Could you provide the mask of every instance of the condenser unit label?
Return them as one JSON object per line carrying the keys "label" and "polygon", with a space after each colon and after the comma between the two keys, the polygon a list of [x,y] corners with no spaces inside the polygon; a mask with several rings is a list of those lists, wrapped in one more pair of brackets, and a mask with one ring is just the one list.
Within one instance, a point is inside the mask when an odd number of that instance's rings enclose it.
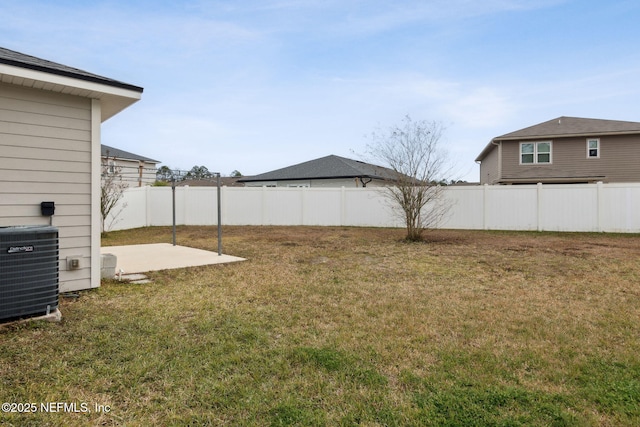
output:
{"label": "condenser unit label", "polygon": [[34,246],[30,245],[28,246],[13,246],[8,248],[7,252],[11,254],[12,253],[16,253],[33,252],[34,250]]}

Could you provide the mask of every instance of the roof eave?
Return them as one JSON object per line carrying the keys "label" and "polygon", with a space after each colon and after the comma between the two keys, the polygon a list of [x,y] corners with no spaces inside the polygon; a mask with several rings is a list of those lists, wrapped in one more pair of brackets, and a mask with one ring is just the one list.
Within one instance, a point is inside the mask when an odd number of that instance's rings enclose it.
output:
{"label": "roof eave", "polygon": [[606,178],[606,176],[577,176],[573,177],[555,177],[533,178],[504,178],[497,181],[497,183],[502,184],[520,184],[553,183],[564,183],[591,182],[604,181]]}
{"label": "roof eave", "polygon": [[144,88],[115,80],[88,73],[83,72],[79,69],[77,73],[71,69],[67,70],[23,62],[5,58],[0,58],[0,64],[4,64],[14,66],[18,68],[27,69],[43,72],[49,74],[57,75],[91,82],[98,83],[130,90],[142,92]]}
{"label": "roof eave", "polygon": [[476,157],[475,162],[481,162],[493,148],[494,147],[496,146],[495,141],[496,143],[496,139],[494,138],[487,144],[480,154]]}
{"label": "roof eave", "polygon": [[133,158],[121,157],[116,156],[111,158],[115,160],[129,161],[140,162],[157,164],[162,162],[161,161],[150,159],[139,159]]}
{"label": "roof eave", "polygon": [[250,182],[273,181],[292,181],[315,180],[344,179],[367,178],[382,180],[389,180],[391,179],[373,175],[362,174],[360,175],[336,176],[318,177],[299,177],[295,178],[287,177],[278,177],[272,178],[268,177],[264,178],[255,177],[245,178],[238,180],[238,182]]}
{"label": "roof eave", "polygon": [[568,134],[556,134],[540,135],[522,136],[498,137],[493,140],[508,141],[530,140],[547,139],[568,138],[577,137],[582,137],[605,136],[628,135],[635,135],[640,134],[640,130],[631,130],[627,131],[610,131],[600,132],[596,131],[592,132],[584,132]]}
{"label": "roof eave", "polygon": [[6,63],[12,61],[1,61],[0,66],[0,82],[66,94],[101,100],[101,121],[104,122],[141,99],[143,89],[138,87],[106,79],[102,80],[82,75],[72,75],[72,73],[55,72],[49,69],[39,70],[34,67],[28,67],[23,64],[19,65]]}

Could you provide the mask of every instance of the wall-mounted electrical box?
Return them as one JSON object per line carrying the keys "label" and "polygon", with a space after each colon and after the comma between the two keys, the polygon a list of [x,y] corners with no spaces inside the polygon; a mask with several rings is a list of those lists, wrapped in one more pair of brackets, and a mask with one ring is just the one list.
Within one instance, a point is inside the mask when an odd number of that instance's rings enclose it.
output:
{"label": "wall-mounted electrical box", "polygon": [[81,268],[81,256],[68,256],[67,259],[67,269],[70,270],[76,270]]}
{"label": "wall-mounted electrical box", "polygon": [[42,216],[53,216],[55,212],[55,202],[50,201],[48,202],[41,202],[41,212]]}

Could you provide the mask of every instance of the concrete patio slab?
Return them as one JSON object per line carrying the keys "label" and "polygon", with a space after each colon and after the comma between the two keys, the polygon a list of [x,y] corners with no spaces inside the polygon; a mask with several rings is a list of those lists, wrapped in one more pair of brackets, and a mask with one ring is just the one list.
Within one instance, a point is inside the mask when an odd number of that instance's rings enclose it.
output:
{"label": "concrete patio slab", "polygon": [[174,246],[168,243],[161,243],[157,244],[150,244],[119,246],[109,246],[101,248],[101,254],[114,254],[117,258],[116,275],[121,269],[124,274],[139,273],[170,269],[244,261],[245,259],[228,255],[219,255],[215,252],[208,251],[181,246]]}

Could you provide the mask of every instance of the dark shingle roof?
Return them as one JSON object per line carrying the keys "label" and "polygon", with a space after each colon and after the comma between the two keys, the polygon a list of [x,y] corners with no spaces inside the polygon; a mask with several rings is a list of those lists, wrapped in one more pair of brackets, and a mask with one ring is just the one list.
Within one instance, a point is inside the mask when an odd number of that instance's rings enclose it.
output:
{"label": "dark shingle roof", "polygon": [[117,159],[135,160],[153,163],[160,163],[160,161],[152,159],[132,153],[105,145],[101,145],[101,157],[114,157]]}
{"label": "dark shingle roof", "polygon": [[283,180],[326,179],[364,177],[368,178],[392,180],[398,175],[390,169],[363,162],[334,155],[328,156],[298,164],[250,177],[242,178],[240,182],[270,181]]}
{"label": "dark shingle roof", "polygon": [[537,138],[563,137],[570,136],[591,136],[607,134],[615,134],[636,133],[640,132],[640,123],[635,122],[581,118],[563,116],[558,118],[516,131],[494,138],[496,140],[510,139]]}
{"label": "dark shingle roof", "polygon": [[505,140],[520,140],[544,138],[551,138],[612,135],[640,134],[640,122],[636,122],[596,119],[582,118],[562,116],[542,123],[525,128],[496,137],[488,144],[476,159],[476,161],[481,161],[494,147],[493,142]]}
{"label": "dark shingle roof", "polygon": [[82,80],[135,91],[142,92],[143,88],[125,83],[78,69],[35,57],[0,47],[0,63],[4,64],[32,70],[46,72],[52,74],[74,78]]}

